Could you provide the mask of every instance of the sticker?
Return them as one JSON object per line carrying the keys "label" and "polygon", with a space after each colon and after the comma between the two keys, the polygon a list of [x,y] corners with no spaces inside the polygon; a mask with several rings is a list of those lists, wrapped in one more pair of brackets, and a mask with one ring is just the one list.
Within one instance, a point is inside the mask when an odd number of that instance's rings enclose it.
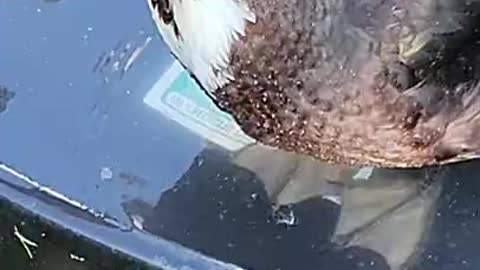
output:
{"label": "sticker", "polygon": [[170,119],[173,120],[202,137],[231,151],[236,151],[247,145],[256,142],[243,132],[230,115],[220,110],[207,95],[190,76],[188,73],[178,61],[174,61],[172,65],[156,83],[144,98],[144,103],[153,108],[159,111]]}

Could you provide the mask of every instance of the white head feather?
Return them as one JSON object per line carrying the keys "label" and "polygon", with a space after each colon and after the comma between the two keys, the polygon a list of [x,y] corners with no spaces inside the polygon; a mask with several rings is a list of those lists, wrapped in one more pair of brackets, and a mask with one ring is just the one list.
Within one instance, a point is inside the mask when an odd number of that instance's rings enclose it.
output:
{"label": "white head feather", "polygon": [[206,90],[211,92],[234,79],[228,67],[231,48],[233,44],[240,36],[245,34],[245,30],[248,22],[255,22],[255,16],[243,0],[170,0],[171,8],[180,37],[176,36],[173,24],[165,24],[153,6],[151,0],[147,0],[155,22],[162,37],[174,54],[199,81]]}

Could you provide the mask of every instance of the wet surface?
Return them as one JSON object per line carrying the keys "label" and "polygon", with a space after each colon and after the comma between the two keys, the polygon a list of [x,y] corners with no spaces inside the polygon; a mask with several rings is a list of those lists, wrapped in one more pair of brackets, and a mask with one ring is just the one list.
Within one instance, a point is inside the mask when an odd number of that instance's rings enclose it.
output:
{"label": "wet surface", "polygon": [[[55,187],[68,196],[82,194],[82,198],[100,210],[125,219],[118,202],[130,197],[142,196],[152,202],[158,199],[159,192],[168,188],[189,165],[194,157],[202,148],[202,141],[180,127],[144,105],[142,98],[165,68],[169,66],[172,60],[157,37],[147,49],[128,75],[121,76],[113,66],[128,43],[132,46],[144,44],[146,38],[154,32],[144,3],[139,3],[117,6],[115,17],[108,13],[114,2],[99,4],[93,1],[83,3],[61,2],[56,4],[39,2],[35,5],[27,1],[12,3],[8,1],[1,1],[0,16],[5,23],[0,26],[0,35],[4,37],[0,49],[4,53],[1,57],[0,71],[3,84],[16,95],[15,102],[10,104],[8,113],[2,115],[2,138],[0,142],[4,162],[29,174],[46,185]],[[150,181],[145,185],[125,185],[123,180],[117,175],[128,174],[138,178],[155,179],[161,176],[160,180]],[[102,181],[100,174],[103,167],[110,169],[115,176],[109,181]],[[95,70],[95,66],[105,54],[112,55],[108,63],[102,62],[103,72]],[[63,25],[66,20],[73,22],[67,28]],[[82,15],[88,13],[88,18]]]}
{"label": "wet surface", "polygon": [[[434,170],[371,170],[332,166],[254,144],[237,131],[228,118],[216,111],[203,98],[203,93],[186,80],[156,33],[144,1],[0,1],[0,190],[0,220],[0,266],[33,269],[62,266],[71,269],[149,269],[146,265],[166,269],[349,269],[477,269],[480,264],[478,258],[480,227],[479,212],[478,161]],[[18,235],[14,234],[15,228],[37,244],[30,259]]]}

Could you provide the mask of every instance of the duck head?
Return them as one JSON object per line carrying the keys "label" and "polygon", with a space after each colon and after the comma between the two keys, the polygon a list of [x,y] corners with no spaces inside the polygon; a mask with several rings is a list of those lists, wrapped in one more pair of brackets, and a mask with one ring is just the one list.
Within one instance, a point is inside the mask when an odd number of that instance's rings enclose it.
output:
{"label": "duck head", "polygon": [[247,24],[255,22],[256,16],[242,0],[148,0],[149,6],[158,29],[164,40],[170,48],[172,52],[201,85],[205,89],[212,91],[223,86],[234,78],[228,68],[232,47],[245,33]]}
{"label": "duck head", "polygon": [[[414,167],[455,162],[479,156],[480,144],[472,136],[480,126],[480,112],[474,109],[480,102],[476,97],[479,89],[468,72],[463,72],[472,64],[457,61],[459,52],[476,28],[480,0],[461,1],[451,0],[328,0],[318,1],[296,0],[147,0],[154,20],[161,35],[175,56],[206,91],[219,108],[231,113],[244,132],[264,144],[334,163],[391,167]],[[442,75],[443,61],[453,55],[455,72],[460,71],[460,79]]]}

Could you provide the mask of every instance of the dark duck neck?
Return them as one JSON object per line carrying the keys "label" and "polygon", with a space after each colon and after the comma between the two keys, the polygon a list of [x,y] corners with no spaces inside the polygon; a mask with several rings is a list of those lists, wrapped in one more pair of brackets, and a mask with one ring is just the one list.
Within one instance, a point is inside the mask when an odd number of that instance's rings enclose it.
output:
{"label": "dark duck neck", "polygon": [[[264,144],[334,163],[391,167],[415,167],[455,162],[478,157],[480,141],[475,138],[480,125],[480,102],[478,96],[478,87],[470,73],[463,70],[472,70],[471,64],[454,57],[455,68],[446,72],[444,68],[436,68],[434,73],[417,72],[422,67],[431,67],[441,62],[424,56],[452,54],[442,44],[447,44],[449,38],[463,42],[472,20],[466,12],[477,7],[445,1],[448,5],[433,6],[434,0],[421,1],[383,0],[330,0],[318,1],[296,0],[246,0],[153,0],[149,2],[161,34],[174,53],[220,108],[232,114],[245,133]],[[449,22],[436,29],[435,20]],[[459,73],[461,78],[452,76]]]}

